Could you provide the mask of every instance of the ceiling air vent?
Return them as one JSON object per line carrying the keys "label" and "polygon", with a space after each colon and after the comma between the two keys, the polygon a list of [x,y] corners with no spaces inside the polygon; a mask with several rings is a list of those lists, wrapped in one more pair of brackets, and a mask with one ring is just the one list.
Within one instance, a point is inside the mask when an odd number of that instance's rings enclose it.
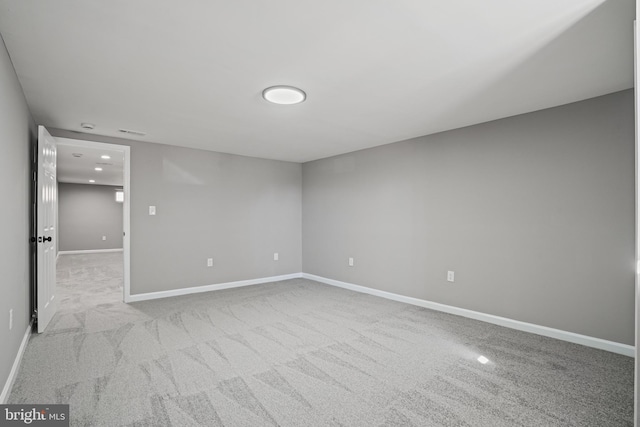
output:
{"label": "ceiling air vent", "polygon": [[132,135],[141,136],[145,136],[146,134],[146,133],[138,131],[126,129],[119,129],[119,132],[128,134]]}

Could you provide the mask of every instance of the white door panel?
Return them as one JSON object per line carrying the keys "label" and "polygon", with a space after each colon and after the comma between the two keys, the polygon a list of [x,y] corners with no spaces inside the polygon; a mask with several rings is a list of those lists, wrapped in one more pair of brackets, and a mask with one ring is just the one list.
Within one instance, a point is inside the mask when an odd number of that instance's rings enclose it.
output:
{"label": "white door panel", "polygon": [[38,333],[43,332],[55,314],[57,308],[56,291],[56,248],[57,186],[56,174],[57,152],[56,141],[43,126],[39,126],[38,144],[37,207],[37,304]]}

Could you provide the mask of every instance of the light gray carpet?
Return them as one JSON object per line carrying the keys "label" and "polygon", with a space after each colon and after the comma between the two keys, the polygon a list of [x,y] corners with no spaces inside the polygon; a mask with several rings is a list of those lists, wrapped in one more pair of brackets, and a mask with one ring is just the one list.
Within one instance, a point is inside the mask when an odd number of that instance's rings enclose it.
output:
{"label": "light gray carpet", "polygon": [[[361,294],[301,279],[126,305],[121,302],[122,261],[120,254],[61,256],[59,267],[60,310],[46,333],[31,337],[9,402],[14,403],[70,403],[72,425],[193,426],[586,426],[633,426],[633,360],[627,357]],[[476,360],[481,354],[491,360],[485,366]]]}

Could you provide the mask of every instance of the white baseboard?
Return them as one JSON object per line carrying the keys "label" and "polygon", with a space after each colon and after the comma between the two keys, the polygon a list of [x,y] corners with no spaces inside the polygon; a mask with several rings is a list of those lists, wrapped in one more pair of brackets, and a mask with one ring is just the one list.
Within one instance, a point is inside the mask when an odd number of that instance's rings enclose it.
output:
{"label": "white baseboard", "polygon": [[66,255],[85,254],[106,253],[120,252],[124,252],[122,248],[117,248],[115,249],[107,249],[85,250],[80,250],[64,251],[60,251],[59,250],[58,255]]}
{"label": "white baseboard", "polygon": [[5,383],[4,387],[0,396],[0,404],[5,404],[9,396],[9,394],[15,381],[18,372],[26,346],[29,340],[31,333],[32,326],[29,324],[23,338],[17,354],[8,377]]}
{"label": "white baseboard", "polygon": [[184,295],[241,287],[259,284],[286,280],[298,278],[302,278],[302,273],[294,273],[291,274],[254,279],[231,282],[216,284],[193,287],[147,293],[129,295],[125,295],[125,302],[136,302]]}
{"label": "white baseboard", "polygon": [[469,318],[486,322],[510,328],[562,340],[628,356],[635,357],[635,347],[619,343],[579,334],[520,321],[465,309],[429,301],[401,295],[322,277],[310,274],[302,273],[303,278],[331,285],[388,299]]}

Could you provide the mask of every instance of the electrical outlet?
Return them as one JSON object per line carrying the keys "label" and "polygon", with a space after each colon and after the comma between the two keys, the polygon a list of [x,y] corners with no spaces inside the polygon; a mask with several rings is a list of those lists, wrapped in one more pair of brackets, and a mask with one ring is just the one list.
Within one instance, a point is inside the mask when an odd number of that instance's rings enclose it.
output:
{"label": "electrical outlet", "polygon": [[156,206],[149,206],[149,215],[156,215]]}
{"label": "electrical outlet", "polygon": [[213,265],[213,258],[208,258],[207,261],[207,267],[212,267]]}
{"label": "electrical outlet", "polygon": [[447,281],[452,282],[454,282],[454,271],[448,271],[447,274]]}
{"label": "electrical outlet", "polygon": [[274,261],[278,261],[279,259],[279,253],[275,252],[273,257]]}
{"label": "electrical outlet", "polygon": [[350,257],[349,256],[348,262],[349,266],[353,267],[354,265],[354,258]]}
{"label": "electrical outlet", "polygon": [[13,309],[10,309],[9,312],[9,330],[12,330],[13,324]]}
{"label": "electrical outlet", "polygon": [[107,239],[107,237],[103,235],[102,238],[103,241],[106,241]]}

